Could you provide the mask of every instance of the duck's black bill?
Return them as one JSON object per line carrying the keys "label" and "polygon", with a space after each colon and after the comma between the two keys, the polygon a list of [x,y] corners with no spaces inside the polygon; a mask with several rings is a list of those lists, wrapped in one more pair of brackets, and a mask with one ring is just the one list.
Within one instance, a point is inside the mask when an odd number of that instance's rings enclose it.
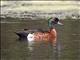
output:
{"label": "duck's black bill", "polygon": [[58,21],[58,23],[56,24],[63,25],[62,23]]}

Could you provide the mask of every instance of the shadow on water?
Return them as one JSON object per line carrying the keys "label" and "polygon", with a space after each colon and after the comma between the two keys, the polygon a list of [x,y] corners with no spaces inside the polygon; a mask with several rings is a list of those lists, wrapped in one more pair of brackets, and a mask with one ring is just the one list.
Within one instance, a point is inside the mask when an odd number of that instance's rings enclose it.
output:
{"label": "shadow on water", "polygon": [[47,25],[46,23],[48,22],[42,21],[29,21],[18,23],[9,24],[11,23],[7,24],[9,23],[1,23],[1,60],[79,60],[80,58],[80,46],[79,48],[80,42],[80,21],[78,20],[65,20],[64,22],[63,20],[64,26],[56,26],[56,29],[58,33],[57,45],[56,47],[52,47],[49,43],[39,42],[41,43],[35,44],[33,46],[34,49],[31,53],[29,50],[27,46],[28,46],[27,41],[17,41],[17,37],[18,38],[15,33],[12,32],[23,30],[22,29],[26,28],[30,28],[34,29],[36,26],[36,28],[47,29]]}

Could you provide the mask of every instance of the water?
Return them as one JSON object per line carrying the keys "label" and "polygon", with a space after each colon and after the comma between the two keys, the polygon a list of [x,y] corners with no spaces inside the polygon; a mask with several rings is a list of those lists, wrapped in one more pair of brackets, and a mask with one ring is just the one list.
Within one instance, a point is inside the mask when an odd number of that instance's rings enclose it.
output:
{"label": "water", "polygon": [[17,31],[19,31],[25,28],[32,29],[39,28],[44,29],[48,29],[47,24],[47,23],[48,22],[44,21],[40,20],[42,21],[24,21],[26,22],[22,21],[21,23],[1,23],[1,60],[79,60],[80,58],[80,46],[79,48],[80,44],[80,20],[67,20],[63,21],[63,24],[65,25],[61,26],[56,26],[56,29],[58,33],[57,44],[57,46],[55,47],[53,47],[48,43],[41,42],[33,45],[34,50],[33,51],[29,51],[28,47],[27,46],[27,41],[18,41],[17,36],[14,32]]}

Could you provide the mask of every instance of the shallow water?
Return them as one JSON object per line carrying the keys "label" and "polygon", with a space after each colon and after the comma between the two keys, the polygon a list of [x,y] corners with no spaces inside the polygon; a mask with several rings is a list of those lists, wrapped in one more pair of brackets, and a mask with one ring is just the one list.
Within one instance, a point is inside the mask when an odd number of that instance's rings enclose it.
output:
{"label": "shallow water", "polygon": [[18,36],[13,32],[23,30],[25,28],[31,29],[40,28],[45,30],[48,29],[47,24],[47,22],[45,21],[40,20],[42,21],[24,21],[26,22],[22,21],[21,23],[12,23],[14,24],[10,23],[12,24],[8,23],[1,23],[1,60],[80,60],[80,46],[79,48],[80,44],[80,20],[67,20],[63,21],[64,26],[63,24],[63,26],[58,26],[57,24],[56,29],[58,34],[57,41],[57,46],[55,47],[53,47],[48,43],[41,42],[33,45],[32,48],[33,46],[33,51],[30,51],[27,46],[27,41],[18,41],[17,37],[18,39]]}

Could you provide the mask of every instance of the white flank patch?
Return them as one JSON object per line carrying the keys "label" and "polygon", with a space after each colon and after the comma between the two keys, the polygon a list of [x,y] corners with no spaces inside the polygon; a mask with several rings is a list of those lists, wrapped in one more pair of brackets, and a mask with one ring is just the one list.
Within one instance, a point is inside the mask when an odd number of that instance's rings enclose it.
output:
{"label": "white flank patch", "polygon": [[34,41],[34,34],[29,33],[27,37],[27,38],[29,42]]}

